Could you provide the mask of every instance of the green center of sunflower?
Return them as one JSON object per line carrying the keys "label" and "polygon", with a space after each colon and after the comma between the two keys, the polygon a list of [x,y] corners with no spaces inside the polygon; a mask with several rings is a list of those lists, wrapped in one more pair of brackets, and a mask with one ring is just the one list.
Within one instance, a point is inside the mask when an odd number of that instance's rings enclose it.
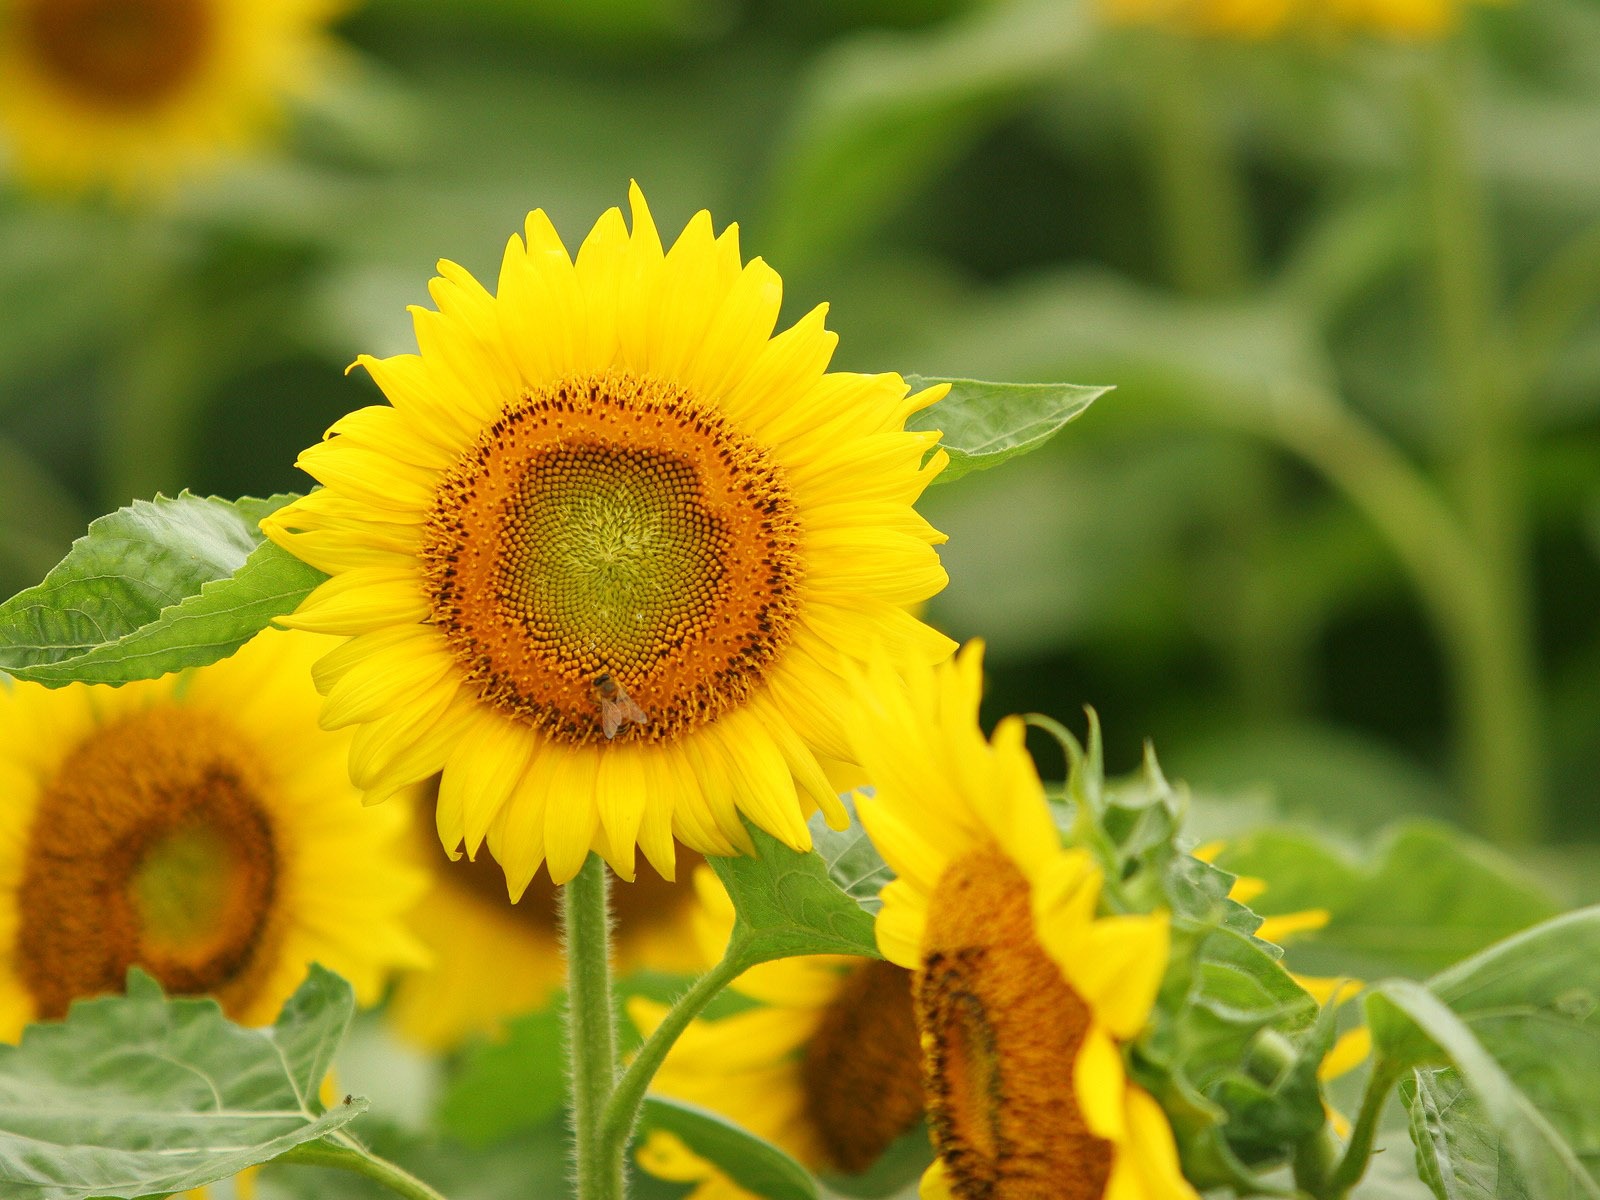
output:
{"label": "green center of sunflower", "polygon": [[1091,1019],[1087,1005],[1067,983],[1034,934],[1029,884],[1010,857],[988,846],[959,857],[944,870],[930,899],[923,948],[923,966],[914,984],[917,1018],[924,1035],[924,1073],[929,1101],[930,1132],[944,1162],[951,1189],[960,1200],[1098,1200],[1104,1194],[1112,1162],[1112,1145],[1087,1129],[1074,1082],[1074,1067]]}
{"label": "green center of sunflower", "polygon": [[128,966],[141,965],[173,993],[213,993],[233,1012],[253,998],[273,935],[279,863],[271,828],[260,805],[255,761],[229,728],[200,714],[168,705],[100,726],[73,749],[42,793],[29,832],[19,892],[18,967],[42,1017],[60,1017],[74,998],[121,990]]}
{"label": "green center of sunflower", "polygon": [[484,700],[557,740],[582,743],[604,738],[666,739],[704,723],[746,698],[788,642],[802,569],[794,507],[779,472],[764,451],[679,386],[614,372],[563,380],[532,391],[491,425],[443,478],[430,511],[422,557],[435,622]]}
{"label": "green center of sunflower", "polygon": [[189,83],[203,62],[212,41],[214,16],[210,0],[20,0],[19,30],[36,66],[59,86],[87,104],[109,110],[143,110],[157,107]]}
{"label": "green center of sunflower", "polygon": [[910,972],[887,962],[868,959],[851,970],[804,1049],[800,1073],[805,1099],[805,1112],[833,1167],[856,1175],[868,1169],[898,1137],[916,1126],[924,1114],[924,1100],[919,1068],[919,1037],[913,1010]]}

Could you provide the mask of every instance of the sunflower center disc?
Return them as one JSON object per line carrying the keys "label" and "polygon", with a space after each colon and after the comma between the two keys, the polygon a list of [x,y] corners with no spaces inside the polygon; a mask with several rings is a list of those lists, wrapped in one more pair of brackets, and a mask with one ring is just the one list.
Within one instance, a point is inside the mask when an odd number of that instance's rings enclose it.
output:
{"label": "sunflower center disc", "polygon": [[923,1091],[919,1068],[919,1037],[913,1009],[910,972],[887,962],[869,960],[854,968],[827,1010],[804,1050],[800,1071],[807,1115],[834,1167],[856,1175],[868,1169],[898,1137],[913,1128],[923,1116]]}
{"label": "sunflower center disc", "polygon": [[20,28],[37,64],[62,87],[89,104],[118,111],[153,108],[179,90],[194,76],[211,43],[213,16],[209,0],[21,0]]}
{"label": "sunflower center disc", "polygon": [[1069,987],[1034,935],[1028,883],[1013,862],[996,848],[984,848],[957,859],[945,869],[930,900],[923,963],[914,988],[918,1018],[925,1035],[924,1060],[931,1130],[955,1194],[965,1200],[1099,1200],[1110,1177],[1111,1145],[1088,1130],[1077,1099],[1072,1070],[1091,1018],[1083,1000]]}
{"label": "sunflower center disc", "polygon": [[215,993],[231,1011],[254,993],[256,966],[269,956],[257,952],[269,937],[277,879],[277,857],[270,827],[258,803],[253,761],[228,728],[195,713],[168,706],[134,715],[96,729],[71,752],[41,796],[28,839],[19,895],[18,971],[44,1018],[60,1018],[74,998],[121,990],[129,965],[148,969],[170,993]]}
{"label": "sunflower center disc", "polygon": [[484,431],[442,480],[429,516],[423,558],[433,617],[482,699],[562,742],[589,742],[606,737],[665,739],[709,721],[750,694],[789,639],[801,573],[793,502],[765,452],[678,386],[620,373],[567,379],[532,391]]}

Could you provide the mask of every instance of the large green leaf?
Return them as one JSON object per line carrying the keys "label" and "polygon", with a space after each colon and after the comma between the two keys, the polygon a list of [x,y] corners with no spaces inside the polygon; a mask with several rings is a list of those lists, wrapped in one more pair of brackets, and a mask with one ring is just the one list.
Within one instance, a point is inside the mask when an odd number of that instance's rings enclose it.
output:
{"label": "large green leaf", "polygon": [[28,1026],[17,1047],[0,1047],[0,1200],[82,1200],[89,1197],[134,1198],[198,1188],[334,1132],[365,1110],[368,1101],[355,1098],[324,1111],[316,1092],[351,1019],[354,998],[347,982],[315,966],[270,1030],[247,1029],[229,1023],[212,999],[167,999],[149,976],[130,970],[127,995],[77,1001],[63,1022]]}
{"label": "large green leaf", "polygon": [[[1482,1110],[1489,1127],[1510,1152],[1532,1196],[1600,1200],[1600,1186],[1558,1120],[1590,1122],[1596,1113],[1559,1113],[1543,1110],[1482,1044],[1465,1021],[1424,985],[1405,980],[1392,980],[1376,986],[1368,995],[1367,1014],[1380,1055],[1392,1063],[1426,1065],[1444,1062],[1454,1067]],[[1569,1072],[1592,1091],[1593,1077],[1560,1061],[1548,1065],[1551,1071]]]}
{"label": "large green leaf", "polygon": [[951,460],[936,482],[949,482],[977,470],[985,469],[1042,446],[1109,388],[1055,383],[1001,383],[910,375],[904,377],[914,391],[947,382],[951,389],[943,399],[911,416],[906,428],[941,431],[940,444]]}
{"label": "large green leaf", "polygon": [[549,1121],[561,1110],[566,1096],[566,1054],[560,1007],[554,1004],[537,1012],[523,1015],[508,1022],[503,1036],[470,1049],[440,1101],[437,1117],[442,1130],[471,1146],[487,1145]]}
{"label": "large green leaf", "polygon": [[872,915],[834,879],[825,860],[816,850],[799,853],[752,825],[748,828],[756,850],[755,856],[712,856],[707,860],[731,896],[737,915],[732,939],[740,960],[745,966],[782,957],[824,953],[878,956]]}
{"label": "large green leaf", "polygon": [[1457,1071],[1451,1068],[1421,1068],[1402,1085],[1401,1092],[1409,1114],[1411,1138],[1416,1149],[1418,1174],[1440,1200],[1533,1200],[1517,1166]]}
{"label": "large green leaf", "polygon": [[1297,963],[1320,971],[1374,974],[1397,971],[1425,975],[1458,961],[1511,934],[1555,916],[1559,907],[1527,874],[1497,851],[1442,823],[1415,821],[1392,826],[1363,861],[1328,839],[1300,828],[1269,828],[1231,842],[1217,861],[1230,871],[1263,879],[1268,890],[1250,905],[1261,914],[1274,915],[1309,909],[1327,909],[1329,924],[1296,940]]}
{"label": "large green leaf", "polygon": [[[1472,1103],[1413,1116],[1413,1129],[1425,1158],[1432,1154],[1436,1173],[1472,1178],[1489,1152],[1476,1145],[1487,1138],[1514,1157],[1530,1195],[1600,1196],[1600,1112],[1595,1103],[1594,1079],[1600,1078],[1600,906],[1561,916],[1506,940],[1434,977],[1426,986],[1395,980],[1379,985],[1368,1007],[1379,1053],[1400,1066],[1452,1065]],[[1439,1100],[1447,1080],[1420,1080],[1412,1095],[1424,1106]]]}
{"label": "large green leaf", "polygon": [[885,886],[895,878],[893,870],[888,866],[860,823],[852,797],[844,794],[840,799],[850,817],[850,824],[843,830],[834,830],[825,823],[818,813],[809,822],[815,851],[821,858],[833,882],[865,911],[875,915],[881,907],[880,893]]}
{"label": "large green leaf", "polygon": [[645,1099],[639,1130],[641,1135],[657,1130],[677,1136],[692,1152],[717,1165],[735,1183],[765,1200],[818,1200],[819,1194],[816,1181],[807,1170],[787,1154],[716,1113],[688,1103],[653,1094]]}
{"label": "large green leaf", "polygon": [[257,522],[293,497],[231,501],[185,495],[137,502],[96,520],[41,583],[0,604],[0,671],[53,686],[74,682],[120,683],[211,663],[235,651],[278,615],[291,611],[325,576],[263,539]]}

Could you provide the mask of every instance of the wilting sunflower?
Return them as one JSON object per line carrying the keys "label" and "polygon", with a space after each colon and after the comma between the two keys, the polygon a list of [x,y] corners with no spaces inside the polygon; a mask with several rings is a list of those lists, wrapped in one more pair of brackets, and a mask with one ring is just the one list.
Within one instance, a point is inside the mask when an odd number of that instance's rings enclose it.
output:
{"label": "wilting sunflower", "polygon": [[[429,822],[417,824],[416,851],[432,877],[432,886],[409,920],[429,953],[429,965],[400,977],[386,1009],[404,1036],[430,1049],[452,1049],[473,1034],[494,1034],[508,1018],[541,1008],[564,980],[557,892],[543,871],[515,905],[509,901],[503,876],[488,860],[451,860],[442,850]],[[686,883],[670,883],[646,866],[631,885],[612,889],[615,966],[620,973],[641,969],[688,974],[704,966],[689,926],[695,891]],[[431,808],[436,789],[418,788],[419,798]]]}
{"label": "wilting sunflower", "polygon": [[1127,1076],[1120,1046],[1138,1036],[1149,1017],[1168,958],[1169,928],[1165,914],[1097,916],[1103,876],[1086,851],[1062,846],[1016,717],[1001,722],[989,744],[976,723],[981,687],[981,651],[970,645],[953,664],[910,672],[908,690],[887,663],[875,662],[863,683],[873,703],[853,731],[859,758],[877,791],[858,802],[862,823],[898,878],[883,890],[876,937],[886,958],[915,972],[913,986],[931,1131],[940,1158],[924,1179],[924,1195],[972,1200],[1193,1200],[1195,1193],[1180,1172],[1172,1131],[1158,1103]]}
{"label": "wilting sunflower", "polygon": [[325,72],[334,47],[323,28],[348,2],[342,0],[7,0],[0,7],[0,132],[13,151],[20,174],[40,186],[76,188],[104,185],[124,193],[164,188],[192,168],[250,145],[279,118],[285,96],[302,91]]}
{"label": "wilting sunflower", "polygon": [[422,952],[402,924],[426,880],[398,857],[408,815],[403,809],[365,810],[343,771],[348,739],[319,731],[309,669],[325,639],[268,631],[227,660],[191,673],[117,687],[72,685],[55,690],[20,681],[0,689],[0,1033],[11,1041],[29,1020],[59,1018],[75,998],[121,990],[129,965],[146,968],[170,993],[215,995],[232,1018],[247,1023],[269,1022],[315,961],[345,976],[363,1002],[375,1002],[391,969],[419,964]]}
{"label": "wilting sunflower", "polygon": [[[651,1085],[658,1092],[710,1108],[783,1149],[812,1169],[856,1174],[868,1169],[895,1140],[919,1124],[924,1112],[918,1031],[912,1009],[911,972],[894,964],[866,957],[810,956],[776,960],[745,972],[730,987],[756,1004],[730,1016],[695,1021],[676,1042]],[[708,867],[694,876],[701,903],[695,919],[705,967],[720,957],[735,917],[730,899]],[[658,1138],[641,1153],[640,1162],[653,1173],[682,1180],[696,1179],[704,1164],[671,1139]],[[645,1034],[666,1014],[664,1006],[636,998],[628,1011]],[[730,1185],[713,1169],[695,1190],[696,1200],[711,1200]]]}
{"label": "wilting sunflower", "polygon": [[457,265],[443,262],[431,290],[439,311],[413,310],[421,354],[360,360],[392,402],[346,416],[298,464],[326,485],[262,523],[273,540],[332,575],[286,623],[352,638],[318,665],[328,728],[357,725],[350,773],[374,801],[442,769],[437,824],[446,849],[489,847],[519,894],[544,860],[557,884],[572,878],[592,848],[631,880],[636,844],[664,877],[674,876],[674,839],[708,854],[749,850],[741,812],[792,847],[807,848],[806,800],[841,825],[847,818],[817,758],[849,759],[850,665],[874,642],[906,666],[938,661],[952,644],[906,612],[946,582],[933,546],[943,539],[911,507],[946,459],[933,434],[904,431],[905,417],[942,393],[910,395],[901,376],[826,372],[835,343],[821,306],[775,337],[781,281],[759,258],[743,265],[734,227],[717,236],[701,211],[666,254],[639,189],[632,189],[632,233],[616,209],[604,214],[572,260],[542,211],[508,244],[494,296]]}

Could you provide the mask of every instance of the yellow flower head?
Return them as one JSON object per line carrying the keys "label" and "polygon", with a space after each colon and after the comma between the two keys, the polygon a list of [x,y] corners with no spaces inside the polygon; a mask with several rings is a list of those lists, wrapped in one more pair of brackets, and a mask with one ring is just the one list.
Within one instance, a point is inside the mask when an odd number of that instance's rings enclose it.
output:
{"label": "yellow flower head", "polygon": [[1348,34],[1375,35],[1403,41],[1434,40],[1450,35],[1459,24],[1465,0],[1101,0],[1106,18],[1116,24],[1149,25],[1194,35],[1256,40],[1297,32],[1313,36],[1341,37]]}
{"label": "yellow flower head", "polygon": [[981,650],[971,645],[955,661],[936,669],[914,669],[903,687],[888,663],[875,662],[863,684],[874,705],[853,731],[859,758],[877,791],[858,802],[862,823],[898,878],[883,890],[876,934],[885,957],[915,972],[913,990],[923,1049],[931,1131],[941,1157],[924,1181],[924,1195],[976,1200],[1194,1200],[1194,1189],[1181,1177],[1171,1128],[1155,1099],[1128,1079],[1119,1045],[1137,1037],[1148,1021],[1169,954],[1169,926],[1165,914],[1098,916],[1103,875],[1085,850],[1063,847],[1024,741],[1020,718],[1003,720],[987,744],[976,722],[981,689]]}
{"label": "yellow flower head", "polygon": [[774,337],[782,284],[760,259],[742,264],[734,227],[717,236],[703,211],[665,253],[642,195],[632,188],[633,230],[615,208],[601,217],[572,260],[542,211],[508,244],[494,296],[448,261],[430,289],[439,311],[413,309],[420,354],[361,360],[391,401],[344,417],[298,463],[326,485],[262,523],[271,538],[332,576],[287,623],[351,638],[318,666],[326,727],[357,726],[350,773],[373,801],[442,769],[437,821],[445,848],[475,853],[485,839],[517,896],[545,860],[556,883],[572,878],[592,848],[632,880],[636,844],[665,878],[674,876],[674,837],[706,854],[749,850],[741,812],[794,848],[809,847],[802,794],[840,825],[846,818],[817,757],[849,758],[850,669],[866,644],[883,641],[903,665],[937,661],[951,644],[905,611],[946,582],[933,547],[943,539],[911,507],[945,460],[933,434],[905,432],[904,419],[942,393],[911,396],[901,377],[826,372],[835,342],[820,307]]}
{"label": "yellow flower head", "polygon": [[[727,1017],[696,1020],[676,1042],[651,1085],[655,1091],[712,1109],[790,1154],[811,1169],[857,1174],[869,1168],[898,1137],[915,1127],[924,1115],[918,1034],[912,1009],[909,971],[894,964],[866,957],[819,955],[776,960],[747,971],[729,986],[758,1005]],[[735,919],[730,899],[708,867],[694,875],[701,903],[695,915],[704,966],[719,959]],[[646,1169],[665,1178],[696,1179],[681,1173],[698,1163],[671,1138],[657,1138],[639,1156]],[[635,998],[628,1011],[644,1032],[652,1031],[666,1013],[663,1005]],[[694,1200],[716,1200],[730,1184],[717,1172],[709,1171],[694,1192]]]}
{"label": "yellow flower head", "polygon": [[73,999],[122,989],[127,968],[138,964],[174,993],[215,995],[234,1020],[266,1023],[317,961],[349,979],[363,1003],[375,1002],[391,969],[419,964],[422,954],[402,922],[426,881],[397,857],[407,822],[404,810],[365,810],[343,771],[348,738],[320,732],[308,669],[326,639],[268,630],[226,661],[190,673],[119,687],[72,685],[56,690],[21,681],[0,687],[0,1016],[0,1036],[12,1041],[28,1020],[60,1018]]}
{"label": "yellow flower head", "polygon": [[327,21],[348,5],[342,0],[7,0],[0,4],[0,137],[9,142],[23,177],[43,187],[84,188],[102,184],[123,194],[164,188],[192,167],[248,146],[278,118],[285,95],[302,90],[325,69],[333,47],[323,31]]}
{"label": "yellow flower head", "polygon": [[[473,1035],[494,1035],[508,1018],[542,1008],[564,981],[565,964],[560,941],[557,893],[545,873],[536,877],[530,892],[514,905],[507,898],[503,877],[489,860],[452,860],[441,850],[430,820],[416,828],[416,853],[431,876],[432,886],[409,920],[429,954],[429,964],[398,979],[386,1011],[402,1034],[415,1043],[436,1050],[451,1050]],[[639,970],[690,973],[704,966],[690,927],[695,891],[686,883],[670,883],[645,866],[631,887],[612,889],[615,967],[620,973]],[[417,790],[430,809],[437,794],[432,787]]]}

